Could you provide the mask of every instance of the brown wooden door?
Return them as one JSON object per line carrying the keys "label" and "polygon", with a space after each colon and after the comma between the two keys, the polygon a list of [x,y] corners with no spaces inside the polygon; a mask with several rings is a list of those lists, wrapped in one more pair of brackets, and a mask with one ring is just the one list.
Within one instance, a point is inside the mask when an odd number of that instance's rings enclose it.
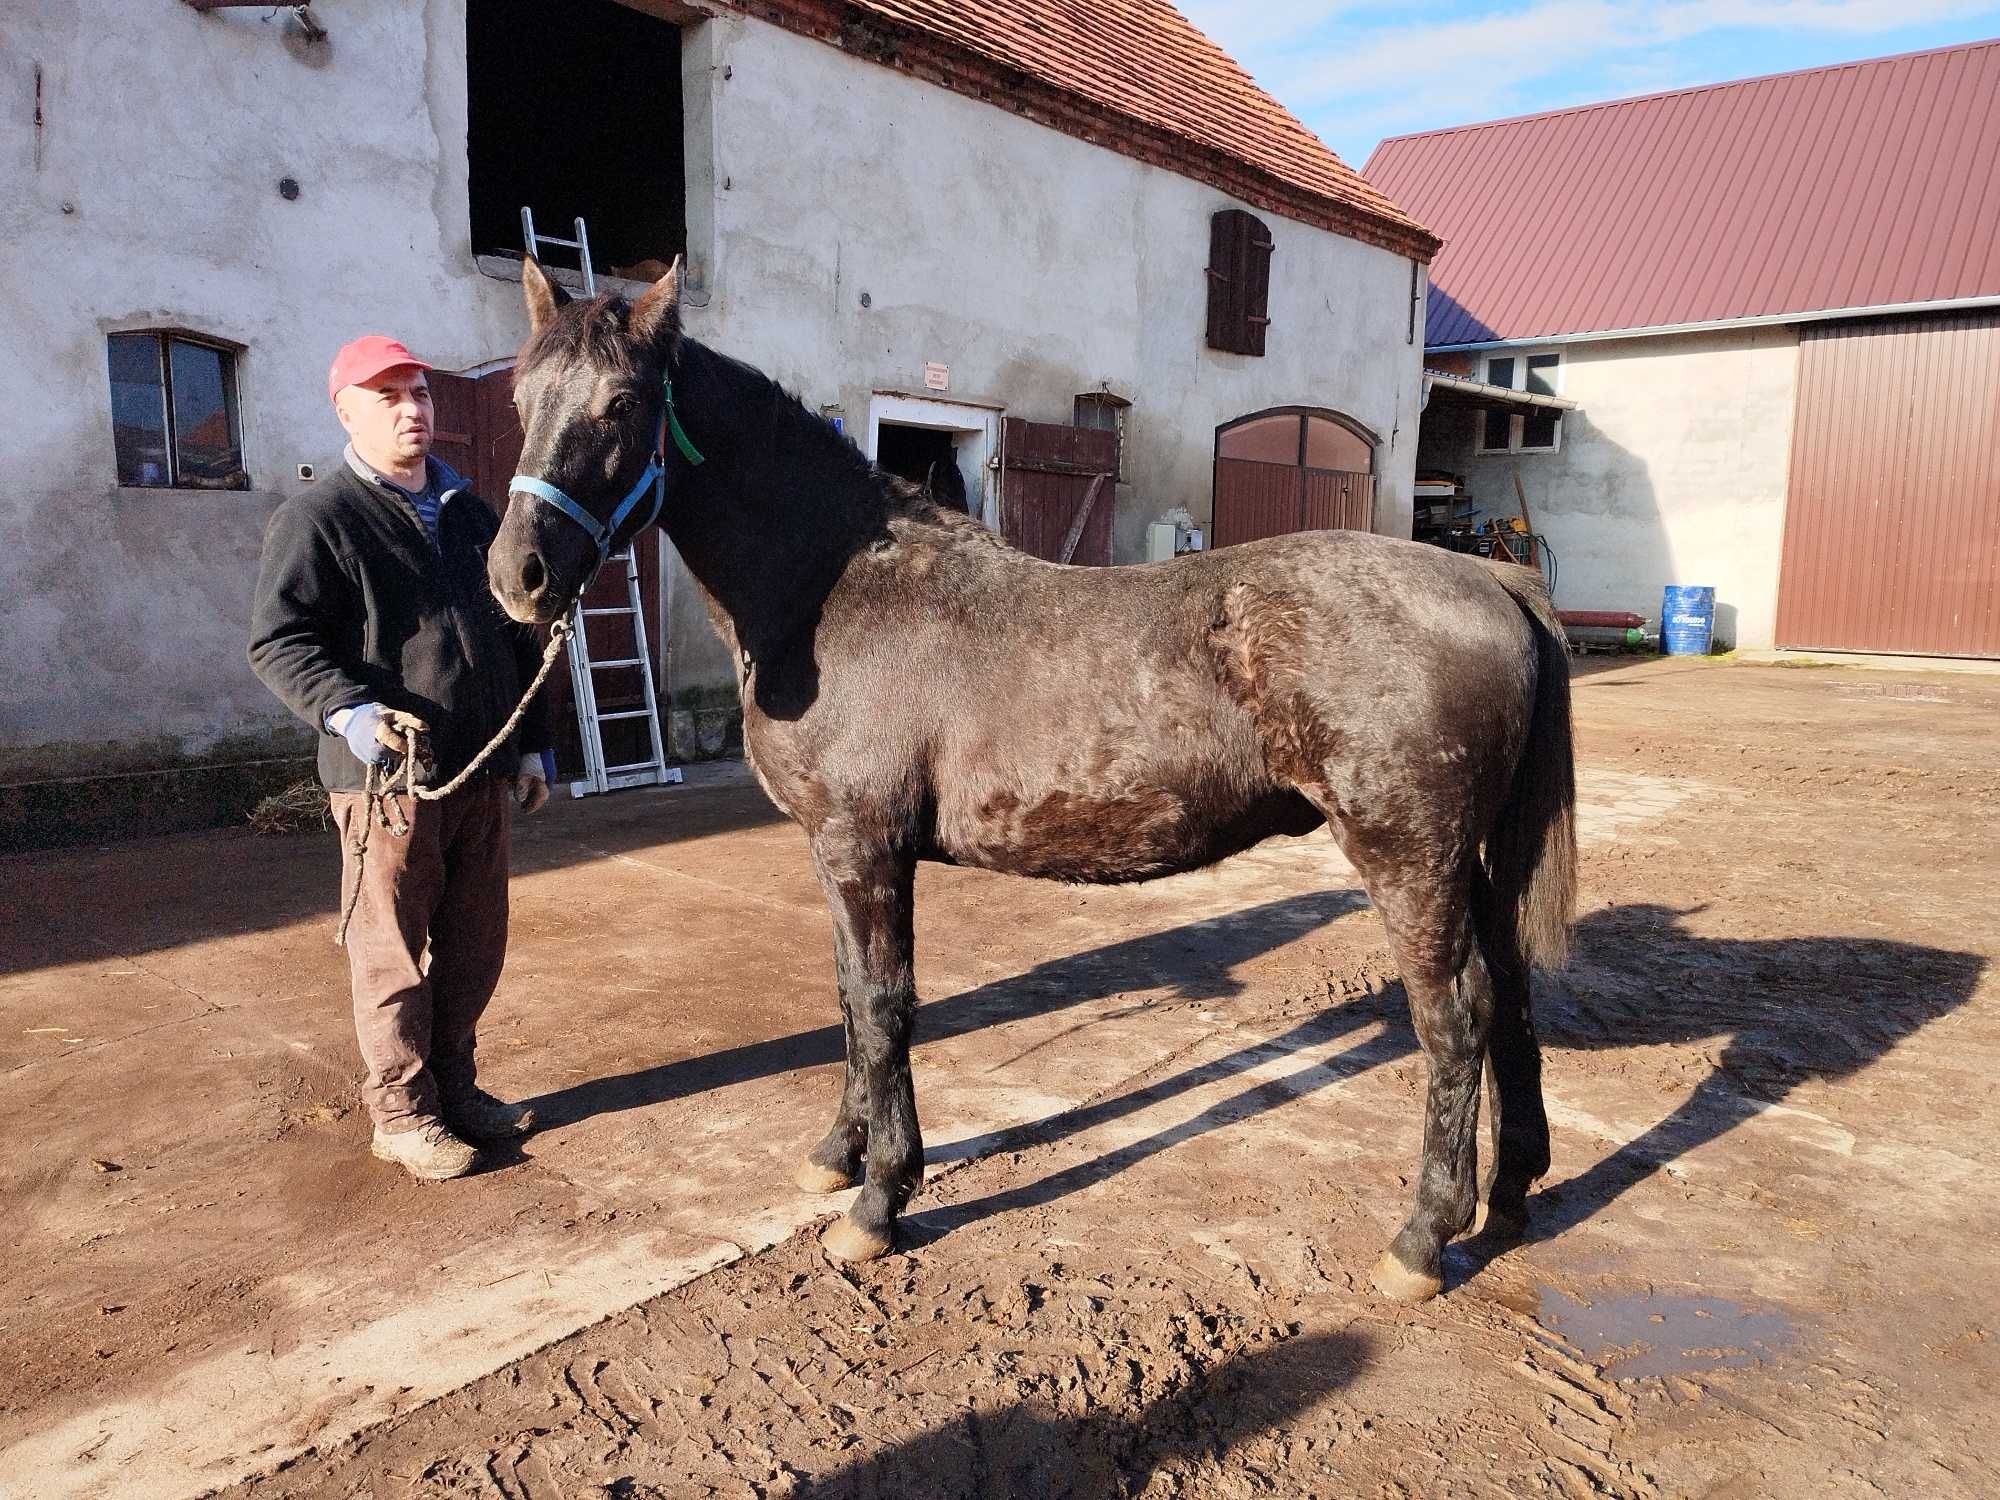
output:
{"label": "brown wooden door", "polygon": [[481,382],[469,377],[444,371],[432,371],[428,377],[434,408],[433,454],[469,481],[484,498],[493,494],[480,486],[476,471],[478,387]]}
{"label": "brown wooden door", "polygon": [[1963,656],[2000,656],[2000,372],[2000,314],[1976,314],[1812,326],[1801,330],[1797,395],[1776,620],[1776,642],[1784,647]]}
{"label": "brown wooden door", "polygon": [[1118,440],[1116,431],[1034,423],[1010,417],[1003,422],[1001,509],[1001,533],[1008,542],[1026,552],[1053,561],[1102,566],[1111,564]]}
{"label": "brown wooden door", "polygon": [[[444,372],[431,373],[435,427],[433,452],[470,481],[475,492],[498,513],[503,513],[511,480],[517,470],[524,439],[512,401],[512,369],[502,369],[476,378]],[[652,527],[637,542],[644,620],[657,690],[664,707],[666,688],[659,608],[662,549],[660,531]],[[558,764],[565,774],[581,774],[584,766],[574,698],[567,669],[557,668],[546,687],[556,732]],[[596,617],[589,621],[593,661],[623,660],[636,654],[630,617]],[[635,668],[599,671],[596,682],[600,711],[611,712],[644,707],[644,692]],[[605,727],[607,760],[615,765],[651,755],[642,721],[618,721]],[[626,605],[622,569],[608,565],[585,598],[586,607]]]}

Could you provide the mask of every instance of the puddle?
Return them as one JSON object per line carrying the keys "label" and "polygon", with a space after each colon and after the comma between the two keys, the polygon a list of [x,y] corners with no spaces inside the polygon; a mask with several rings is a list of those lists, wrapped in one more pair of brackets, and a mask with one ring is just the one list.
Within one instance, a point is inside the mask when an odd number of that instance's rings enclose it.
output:
{"label": "puddle", "polygon": [[1602,1297],[1593,1302],[1578,1301],[1552,1289],[1541,1290],[1537,1320],[1603,1369],[1607,1376],[1618,1380],[1723,1369],[1750,1368],[1773,1362],[1797,1337],[1791,1322],[1779,1313],[1759,1312],[1722,1299],[1661,1294]]}

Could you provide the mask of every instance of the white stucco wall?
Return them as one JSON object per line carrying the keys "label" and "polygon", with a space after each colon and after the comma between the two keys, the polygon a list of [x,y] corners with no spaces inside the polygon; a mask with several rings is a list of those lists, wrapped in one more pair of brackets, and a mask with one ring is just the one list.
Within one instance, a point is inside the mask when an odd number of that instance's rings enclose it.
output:
{"label": "white stucco wall", "polygon": [[[205,15],[152,0],[43,0],[0,32],[0,118],[32,117],[34,67],[42,67],[43,129],[0,135],[0,311],[13,345],[1,366],[0,582],[10,599],[0,631],[0,781],[249,751],[292,731],[242,660],[260,530],[302,461],[326,466],[343,440],[323,393],[331,350],[358,331],[390,331],[445,369],[510,355],[525,331],[517,287],[475,267],[467,231],[463,0],[327,11],[330,42],[308,50],[286,40],[287,16],[250,8]],[[1106,383],[1132,401],[1116,555],[1138,557],[1146,523],[1177,504],[1207,516],[1214,426],[1267,405],[1308,404],[1343,410],[1377,432],[1382,529],[1407,531],[1420,351],[1407,341],[1408,260],[1264,213],[1276,237],[1268,356],[1257,361],[1203,347],[1208,216],[1232,202],[1210,189],[764,24],[729,15],[685,34],[689,247],[697,281],[688,328],[864,428],[871,391],[920,388],[926,361],[951,366],[951,398],[992,402],[1031,420],[1068,422],[1074,394]],[[241,411],[252,494],[121,489],[116,485],[103,336],[110,330],[170,325],[240,344]],[[684,587],[677,592],[671,686],[728,678],[728,666]],[[285,175],[302,184],[296,203],[276,191]]]}
{"label": "white stucco wall", "polygon": [[[8,356],[0,361],[0,586],[8,598],[0,629],[0,781],[159,765],[177,757],[255,753],[295,728],[244,664],[249,599],[264,522],[304,461],[325,467],[345,441],[324,392],[332,350],[359,331],[392,331],[439,365],[463,367],[519,341],[518,293],[472,271],[466,222],[462,13],[455,6],[337,7],[326,18],[331,40],[302,59],[282,42],[286,14],[241,9],[205,16],[181,4],[43,0],[11,10],[0,35],[0,271],[0,324],[8,330]],[[172,325],[240,344],[240,407],[253,493],[122,489],[116,485],[105,342],[109,330]],[[43,130],[30,132],[36,64],[43,68]],[[288,174],[302,185],[297,202],[282,200],[276,186]]]}
{"label": "white stucco wall", "polygon": [[1784,326],[1696,334],[1563,345],[1560,393],[1581,405],[1565,416],[1559,453],[1477,455],[1470,420],[1426,415],[1422,463],[1465,475],[1473,502],[1491,514],[1515,514],[1514,474],[1520,475],[1536,527],[1548,537],[1559,558],[1558,602],[1565,608],[1630,610],[1657,621],[1666,584],[1711,585],[1717,589],[1717,639],[1743,648],[1772,645],[1797,365],[1797,331]]}
{"label": "white stucco wall", "polygon": [[[1214,428],[1248,412],[1287,403],[1331,407],[1358,418],[1378,435],[1379,528],[1408,535],[1421,350],[1408,341],[1408,259],[1260,211],[1275,240],[1267,355],[1250,359],[1205,348],[1209,216],[1236,202],[1211,189],[762,23],[729,16],[689,32],[684,72],[690,114],[711,114],[716,191],[712,244],[691,212],[690,252],[710,286],[709,306],[688,309],[689,332],[765,369],[814,405],[836,409],[859,439],[874,390],[920,391],[927,361],[950,367],[950,399],[989,403],[1032,421],[1069,423],[1075,394],[1105,385],[1132,402],[1113,553],[1122,562],[1143,556],[1145,526],[1178,505],[1209,519]],[[678,682],[725,674],[728,665],[696,629],[698,607],[684,590],[674,662]]]}

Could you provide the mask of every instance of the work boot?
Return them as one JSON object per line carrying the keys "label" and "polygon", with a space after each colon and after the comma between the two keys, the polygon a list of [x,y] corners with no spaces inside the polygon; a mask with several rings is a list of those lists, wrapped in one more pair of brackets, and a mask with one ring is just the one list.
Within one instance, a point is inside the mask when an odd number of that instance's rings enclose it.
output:
{"label": "work boot", "polygon": [[370,1151],[376,1158],[399,1164],[417,1178],[425,1180],[447,1180],[465,1175],[477,1162],[478,1154],[475,1148],[452,1133],[443,1120],[433,1117],[421,1120],[415,1128],[389,1133],[378,1127],[374,1132]]}
{"label": "work boot", "polygon": [[535,1115],[531,1107],[503,1101],[475,1087],[468,1091],[448,1097],[444,1114],[459,1134],[474,1140],[496,1141],[516,1138],[526,1134],[534,1127]]}

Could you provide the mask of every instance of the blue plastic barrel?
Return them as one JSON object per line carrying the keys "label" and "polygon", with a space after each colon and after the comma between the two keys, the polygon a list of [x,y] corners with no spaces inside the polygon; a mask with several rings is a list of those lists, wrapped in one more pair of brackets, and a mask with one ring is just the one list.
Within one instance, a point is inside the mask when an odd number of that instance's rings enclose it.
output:
{"label": "blue plastic barrel", "polygon": [[1662,614],[1662,647],[1666,655],[1705,655],[1709,653],[1713,636],[1715,589],[1707,586],[1670,586],[1665,587]]}

